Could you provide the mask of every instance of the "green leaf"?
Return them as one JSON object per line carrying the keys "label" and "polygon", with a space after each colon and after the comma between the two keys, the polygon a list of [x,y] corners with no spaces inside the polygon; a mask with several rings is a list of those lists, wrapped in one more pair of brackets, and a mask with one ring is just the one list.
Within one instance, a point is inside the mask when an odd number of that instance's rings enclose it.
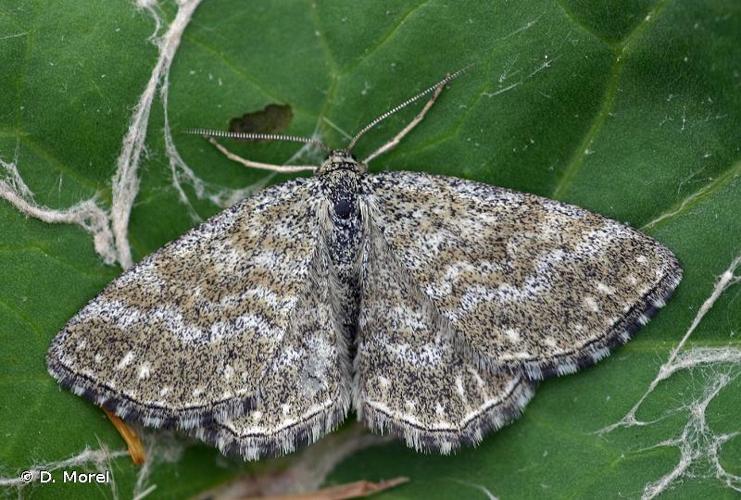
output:
{"label": "green leaf", "polygon": [[[693,413],[687,407],[724,373],[738,375],[738,365],[713,364],[678,373],[661,383],[639,409],[638,418],[656,423],[597,435],[593,432],[619,420],[643,394],[714,289],[715,280],[741,252],[741,157],[739,153],[741,8],[735,1],[628,1],[416,2],[211,1],[202,3],[185,32],[170,73],[168,112],[178,152],[215,195],[220,188],[256,187],[290,178],[250,171],[225,159],[201,138],[176,133],[188,127],[227,128],[231,120],[274,104],[290,106],[293,117],[285,132],[304,136],[316,132],[336,147],[375,116],[455,70],[474,62],[474,69],[451,84],[426,119],[397,149],[375,161],[370,170],[408,169],[474,179],[563,200],[642,228],[677,253],[686,275],[670,304],[630,343],[597,366],[579,374],[544,382],[522,419],[453,457],[423,456],[397,444],[366,450],[345,461],[328,479],[330,483],[408,475],[411,483],[381,495],[390,498],[485,497],[481,487],[500,497],[639,497],[647,485],[670,472],[681,459],[678,446],[654,446],[681,435]],[[39,204],[60,210],[97,195],[100,207],[110,208],[111,180],[132,113],[156,63],[158,50],[148,39],[156,27],[151,15],[129,1],[59,2],[0,0],[0,160],[14,162]],[[86,447],[122,449],[124,443],[97,407],[58,387],[45,371],[45,353],[51,339],[67,320],[121,270],[102,263],[87,232],[75,225],[51,225],[25,216],[9,203],[0,199],[0,477],[12,477],[23,469],[76,455]],[[137,261],[196,224],[174,186],[163,135],[164,113],[159,96],[152,108],[138,196],[131,217],[129,238]],[[195,444],[173,459],[157,462],[149,480],[158,496],[187,497],[256,467],[220,457],[217,451]],[[684,346],[740,349],[739,286],[722,292]],[[694,464],[671,488],[668,497],[734,496],[709,463]],[[738,380],[721,390],[705,410],[709,430],[716,435],[739,432]],[[237,145],[234,150],[254,160],[283,163],[297,150],[288,143]],[[109,487],[57,485],[32,486],[33,497],[111,497]],[[410,110],[389,119],[360,142],[358,153],[367,154],[402,127],[416,111]],[[129,497],[139,471],[125,457],[112,462],[118,493]],[[719,463],[730,473],[741,475],[741,439],[735,436],[719,448]],[[184,183],[193,211],[204,219],[221,209]],[[174,4],[162,3],[163,31],[176,14]],[[710,442],[687,441],[705,451]]]}

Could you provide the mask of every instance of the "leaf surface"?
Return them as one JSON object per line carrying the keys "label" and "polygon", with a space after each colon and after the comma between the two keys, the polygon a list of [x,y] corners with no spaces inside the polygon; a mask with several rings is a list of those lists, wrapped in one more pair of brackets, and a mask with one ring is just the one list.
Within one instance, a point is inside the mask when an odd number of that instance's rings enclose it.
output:
{"label": "leaf surface", "polygon": [[[407,476],[412,482],[378,496],[388,498],[484,497],[482,487],[500,498],[640,496],[648,484],[670,472],[680,460],[679,447],[655,445],[681,435],[690,417],[686,405],[699,398],[721,373],[739,374],[738,366],[716,364],[678,373],[659,385],[637,412],[640,419],[661,421],[597,436],[593,432],[619,420],[642,395],[713,289],[716,279],[741,252],[741,157],[739,153],[741,8],[731,1],[681,2],[677,0],[477,2],[341,2],[213,0],[202,3],[185,32],[169,75],[169,119],[179,153],[212,193],[284,181],[290,177],[250,171],[225,159],[201,138],[177,133],[188,127],[227,128],[231,120],[274,104],[290,106],[293,117],[285,133],[320,136],[334,147],[379,114],[455,70],[474,62],[474,69],[450,85],[426,119],[397,149],[375,161],[370,170],[417,170],[472,179],[564,200],[643,229],[677,253],[686,275],[670,304],[631,342],[596,367],[578,374],[543,383],[521,420],[453,457],[422,456],[396,444],[368,450],[347,459],[328,479],[329,484]],[[111,207],[111,178],[133,110],[157,60],[157,49],[148,39],[156,27],[152,16],[125,0],[101,2],[0,1],[0,160],[15,163],[39,204],[61,209],[97,195],[100,207]],[[123,442],[98,408],[59,388],[46,372],[44,359],[51,337],[121,269],[102,264],[89,235],[78,226],[50,225],[25,216],[0,199],[0,473],[7,478],[26,468],[76,455],[86,447],[123,449]],[[221,208],[184,183],[191,210],[179,200],[165,148],[161,97],[152,106],[139,192],[132,212],[129,235],[136,261],[171,240]],[[276,464],[246,465],[224,458],[208,447],[176,444],[148,478],[158,497],[187,497],[245,472]],[[720,294],[685,346],[740,349],[739,286]],[[733,496],[709,463],[696,465],[671,488],[668,497]],[[721,390],[706,408],[707,426],[715,434],[739,432],[739,380]],[[108,486],[53,485],[33,487],[33,498],[111,497]],[[284,163],[297,151],[293,144],[234,144],[241,155],[260,161]],[[409,110],[384,122],[358,144],[359,156],[366,155],[401,128],[416,111]],[[133,492],[138,470],[124,457],[111,463],[119,494]],[[741,440],[736,436],[719,448],[719,462],[728,472],[741,475]],[[167,28],[177,10],[165,2],[159,11]]]}

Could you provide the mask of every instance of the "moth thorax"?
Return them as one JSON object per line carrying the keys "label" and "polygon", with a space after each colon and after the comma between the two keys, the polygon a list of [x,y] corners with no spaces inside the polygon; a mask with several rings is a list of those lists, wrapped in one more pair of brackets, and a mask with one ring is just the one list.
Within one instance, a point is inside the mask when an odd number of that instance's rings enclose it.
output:
{"label": "moth thorax", "polygon": [[357,173],[349,170],[335,170],[320,177],[320,182],[322,194],[326,199],[327,207],[328,224],[324,224],[325,231],[325,240],[328,244],[332,260],[337,269],[341,269],[350,274],[357,261],[363,235],[363,227],[360,208],[361,200],[360,194],[361,178]]}

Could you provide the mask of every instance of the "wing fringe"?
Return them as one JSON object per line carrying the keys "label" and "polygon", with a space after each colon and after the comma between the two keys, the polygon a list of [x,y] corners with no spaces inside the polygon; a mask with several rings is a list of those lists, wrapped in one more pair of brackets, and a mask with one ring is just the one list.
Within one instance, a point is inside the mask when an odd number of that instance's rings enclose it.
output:
{"label": "wing fringe", "polygon": [[357,417],[372,431],[382,435],[390,434],[404,441],[408,447],[424,453],[437,453],[447,455],[455,452],[463,446],[477,446],[489,432],[498,430],[518,419],[534,394],[537,383],[530,380],[522,374],[508,393],[485,409],[458,427],[447,429],[428,429],[391,415],[368,403],[363,403]]}

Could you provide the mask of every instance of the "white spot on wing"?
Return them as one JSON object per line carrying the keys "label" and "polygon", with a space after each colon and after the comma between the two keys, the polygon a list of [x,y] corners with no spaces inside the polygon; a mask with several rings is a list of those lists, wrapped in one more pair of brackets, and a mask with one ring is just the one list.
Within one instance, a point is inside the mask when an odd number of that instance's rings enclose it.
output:
{"label": "white spot on wing", "polygon": [[455,377],[455,381],[456,389],[459,395],[463,398],[465,398],[465,390],[463,384],[463,378],[459,375]]}
{"label": "white spot on wing", "polygon": [[128,351],[115,367],[116,370],[120,370],[124,368],[130,364],[134,357],[134,355],[132,351]]}
{"label": "white spot on wing", "polygon": [[518,330],[513,328],[509,328],[504,332],[506,336],[511,342],[516,343],[520,342],[521,338],[520,334]]}
{"label": "white spot on wing", "polygon": [[444,408],[438,401],[436,404],[436,414],[440,417],[442,418],[445,415]]}
{"label": "white spot on wing", "polygon": [[584,297],[583,302],[586,308],[594,312],[599,312],[600,309],[599,306],[593,297],[589,296],[585,296],[587,297]]}
{"label": "white spot on wing", "polygon": [[481,377],[477,370],[472,367],[469,366],[467,369],[471,374],[474,378],[479,389],[483,389],[485,387],[485,383],[483,379]]}
{"label": "white spot on wing", "polygon": [[558,345],[556,339],[555,339],[551,336],[545,336],[543,339],[543,343],[547,346],[553,348],[557,346]]}

